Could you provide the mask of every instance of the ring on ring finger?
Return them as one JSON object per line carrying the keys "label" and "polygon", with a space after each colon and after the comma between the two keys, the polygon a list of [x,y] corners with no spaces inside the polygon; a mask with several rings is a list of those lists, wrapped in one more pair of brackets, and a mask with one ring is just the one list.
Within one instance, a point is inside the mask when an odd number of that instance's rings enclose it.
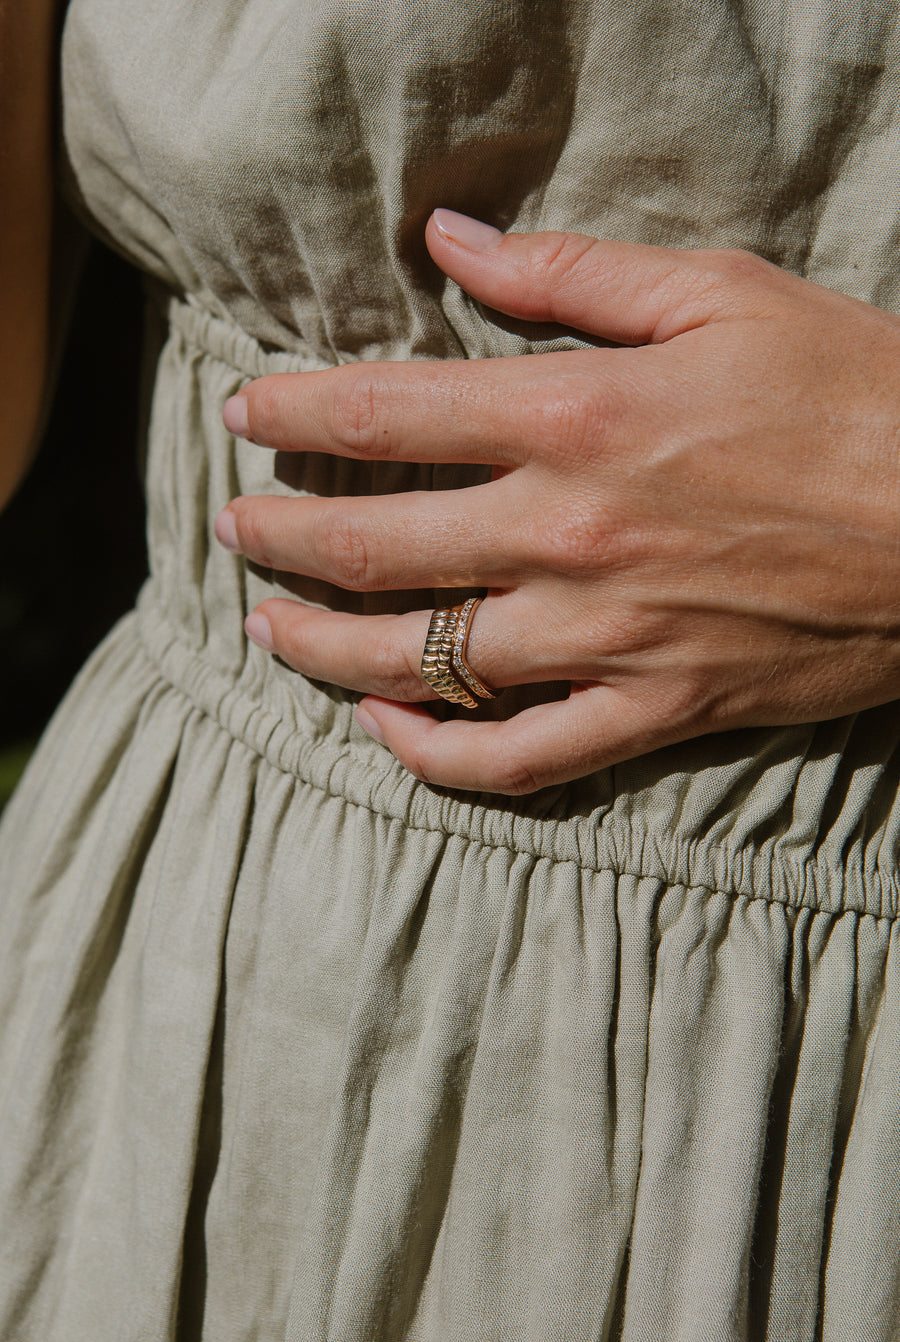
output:
{"label": "ring on ring finger", "polygon": [[461,605],[450,608],[439,608],[433,612],[426,638],[421,664],[421,674],[426,683],[447,701],[471,708],[477,707],[477,698],[492,699],[496,694],[475,673],[465,658],[471,626],[475,613],[482,602],[481,597],[471,597]]}

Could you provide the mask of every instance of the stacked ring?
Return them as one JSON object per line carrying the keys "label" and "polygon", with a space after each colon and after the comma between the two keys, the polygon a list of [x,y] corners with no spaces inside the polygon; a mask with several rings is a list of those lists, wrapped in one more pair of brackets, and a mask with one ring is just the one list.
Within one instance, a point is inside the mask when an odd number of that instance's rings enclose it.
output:
{"label": "stacked ring", "polygon": [[474,672],[465,659],[471,623],[482,598],[473,596],[461,605],[450,608],[436,609],[432,614],[421,663],[421,674],[426,683],[447,701],[471,708],[477,707],[477,698],[490,699],[495,697],[493,692]]}

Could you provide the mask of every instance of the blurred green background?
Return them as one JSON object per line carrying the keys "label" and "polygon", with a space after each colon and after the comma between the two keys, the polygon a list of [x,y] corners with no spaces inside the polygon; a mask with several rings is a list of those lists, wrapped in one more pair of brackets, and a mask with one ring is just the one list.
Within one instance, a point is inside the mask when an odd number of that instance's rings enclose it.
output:
{"label": "blurred green background", "polygon": [[99,244],[92,242],[81,278],[43,445],[30,473],[0,520],[0,808],[8,798],[47,719],[85,658],[117,619],[131,605],[145,573],[143,503],[137,463],[139,361],[143,320],[143,297],[137,273]]}

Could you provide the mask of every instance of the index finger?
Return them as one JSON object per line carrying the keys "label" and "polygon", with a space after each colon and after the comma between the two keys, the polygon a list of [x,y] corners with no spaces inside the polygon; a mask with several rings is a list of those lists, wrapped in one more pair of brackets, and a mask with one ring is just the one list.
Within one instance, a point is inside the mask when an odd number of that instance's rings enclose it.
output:
{"label": "index finger", "polygon": [[480,360],[361,363],[312,372],[273,374],[250,383],[226,403],[222,418],[231,433],[283,451],[313,451],[360,459],[466,463],[514,467],[524,464],[551,435],[554,427],[577,399],[589,398],[602,419],[606,360],[620,351],[576,351]]}

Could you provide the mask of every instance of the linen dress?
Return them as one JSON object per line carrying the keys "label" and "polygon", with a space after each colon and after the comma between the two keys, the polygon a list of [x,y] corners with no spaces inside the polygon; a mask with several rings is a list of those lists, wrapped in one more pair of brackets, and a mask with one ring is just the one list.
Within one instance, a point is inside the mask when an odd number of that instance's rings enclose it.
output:
{"label": "linen dress", "polygon": [[146,464],[151,575],[137,605],[93,656],[60,709],[5,816],[0,841],[0,1336],[7,1342],[506,1342],[708,1342],[723,1339],[883,1342],[900,1337],[900,1040],[897,705],[818,725],[736,732],[689,742],[517,801],[422,786],[352,723],[352,694],[307,680],[245,641],[242,616],[273,591],[359,611],[445,604],[443,593],[356,596],[258,569],[214,543],[212,518],[237,493],[351,494],[464,484],[476,471],[277,455],[226,434],[221,406],[249,377],[359,360],[478,357],[578,346],[578,336],[532,332],[482,309],[437,272],[423,249],[424,221],[441,204],[520,230],[556,227],[673,246],[743,245],[815,280],[890,308],[898,305],[900,12],[891,2],[751,0],[71,0],[64,39],[65,178],[79,209],[148,275],[153,396]]}

